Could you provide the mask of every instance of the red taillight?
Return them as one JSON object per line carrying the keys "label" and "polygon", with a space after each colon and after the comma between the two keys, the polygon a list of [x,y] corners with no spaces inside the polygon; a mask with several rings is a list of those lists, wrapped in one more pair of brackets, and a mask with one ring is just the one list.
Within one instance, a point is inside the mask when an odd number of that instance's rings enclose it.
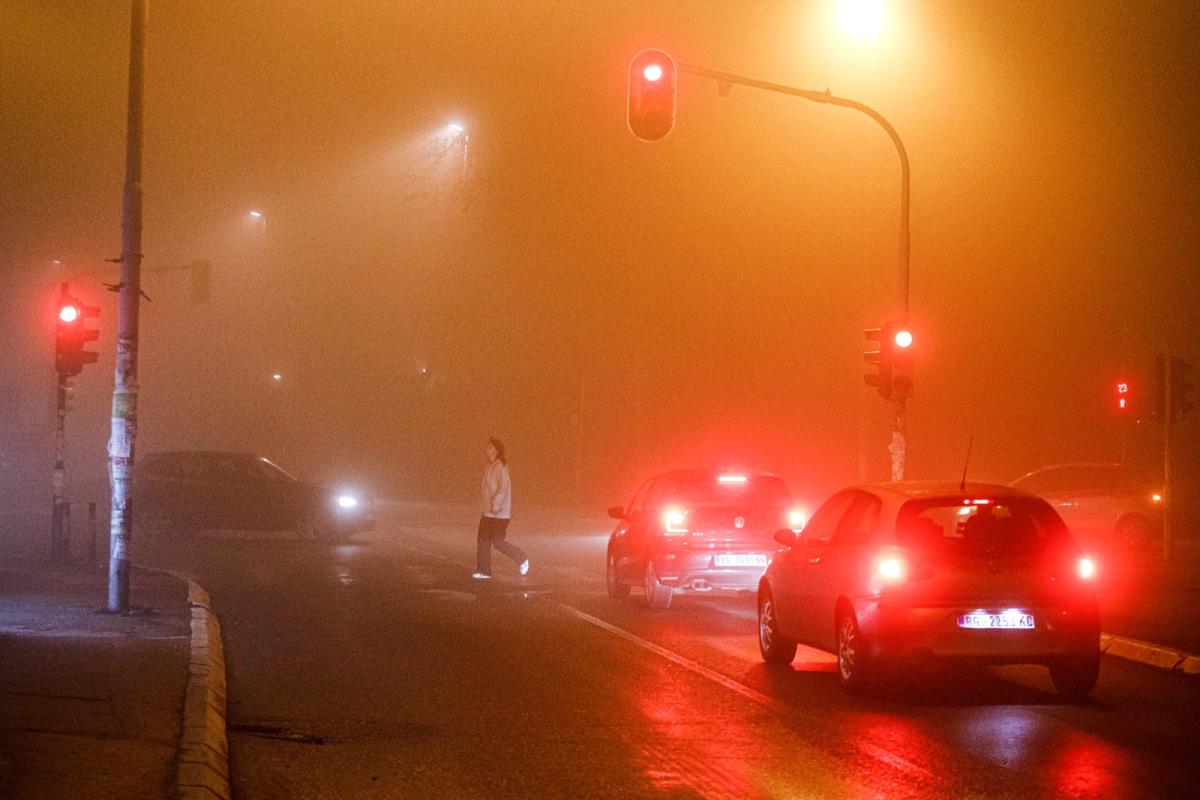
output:
{"label": "red taillight", "polygon": [[664,532],[670,535],[680,535],[685,534],[689,531],[686,526],[686,512],[679,509],[668,509],[663,512]]}
{"label": "red taillight", "polygon": [[806,524],[806,516],[803,510],[799,509],[792,509],[788,514],[788,523],[790,528],[795,532],[800,532]]}
{"label": "red taillight", "polygon": [[907,566],[902,558],[895,556],[888,556],[883,558],[878,562],[877,567],[878,574],[886,581],[890,583],[898,583],[905,579],[907,572]]}
{"label": "red taillight", "polygon": [[1084,580],[1091,580],[1095,578],[1096,574],[1096,566],[1092,559],[1086,557],[1082,557],[1077,561],[1076,569],[1078,577]]}

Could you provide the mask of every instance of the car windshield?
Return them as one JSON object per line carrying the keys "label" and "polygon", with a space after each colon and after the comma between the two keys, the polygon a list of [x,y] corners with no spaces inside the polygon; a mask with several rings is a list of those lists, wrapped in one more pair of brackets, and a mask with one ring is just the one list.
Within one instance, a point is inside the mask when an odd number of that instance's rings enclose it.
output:
{"label": "car windshield", "polygon": [[735,474],[717,476],[713,475],[680,478],[675,484],[670,500],[692,506],[715,505],[752,505],[785,506],[791,503],[790,495],[782,479],[774,476],[760,476]]}
{"label": "car windshield", "polygon": [[1130,490],[1137,481],[1130,475],[1114,466],[1104,465],[1080,465],[1045,470],[1028,476],[1015,482],[1018,487],[1034,493],[1073,492],[1086,492],[1119,493]]}
{"label": "car windshield", "polygon": [[970,556],[996,557],[1025,555],[1063,546],[1069,541],[1069,535],[1063,523],[1045,502],[1034,498],[974,498],[956,496],[910,501],[902,507],[897,520],[897,537],[901,545],[919,550]]}

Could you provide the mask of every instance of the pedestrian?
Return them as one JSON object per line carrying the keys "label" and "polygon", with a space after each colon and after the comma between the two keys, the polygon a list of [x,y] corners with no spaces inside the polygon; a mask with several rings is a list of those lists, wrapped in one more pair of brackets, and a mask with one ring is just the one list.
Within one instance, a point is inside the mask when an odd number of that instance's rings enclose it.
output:
{"label": "pedestrian", "polygon": [[482,481],[482,515],[478,526],[477,543],[477,570],[471,577],[477,580],[487,580],[491,578],[491,548],[494,547],[517,563],[519,575],[527,576],[530,565],[526,554],[519,548],[504,540],[511,517],[511,485],[504,444],[498,438],[490,437],[486,445],[487,462]]}

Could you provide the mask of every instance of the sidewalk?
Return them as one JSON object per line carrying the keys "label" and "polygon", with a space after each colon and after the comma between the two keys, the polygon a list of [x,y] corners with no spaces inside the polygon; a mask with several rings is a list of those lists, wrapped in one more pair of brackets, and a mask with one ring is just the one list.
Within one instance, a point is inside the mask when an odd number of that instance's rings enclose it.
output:
{"label": "sidewalk", "polygon": [[64,799],[157,798],[169,796],[174,777],[188,675],[190,623],[186,586],[176,578],[134,569],[130,596],[136,611],[126,616],[102,613],[107,595],[107,574],[102,567],[61,566],[29,561],[0,560],[0,798]]}
{"label": "sidewalk", "polygon": [[1158,552],[1101,567],[1107,573],[1100,586],[1102,628],[1107,633],[1139,640],[1200,655],[1200,554],[1200,541],[1185,540],[1176,543],[1172,561],[1164,562]]}

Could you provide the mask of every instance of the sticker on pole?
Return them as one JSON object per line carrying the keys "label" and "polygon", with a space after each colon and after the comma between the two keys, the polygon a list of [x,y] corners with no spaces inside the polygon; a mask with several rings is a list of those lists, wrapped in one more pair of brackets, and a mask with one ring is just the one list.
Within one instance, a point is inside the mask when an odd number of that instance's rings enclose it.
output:
{"label": "sticker on pole", "polygon": [[132,451],[132,436],[126,420],[113,418],[108,450],[109,457],[115,459],[129,459]]}

